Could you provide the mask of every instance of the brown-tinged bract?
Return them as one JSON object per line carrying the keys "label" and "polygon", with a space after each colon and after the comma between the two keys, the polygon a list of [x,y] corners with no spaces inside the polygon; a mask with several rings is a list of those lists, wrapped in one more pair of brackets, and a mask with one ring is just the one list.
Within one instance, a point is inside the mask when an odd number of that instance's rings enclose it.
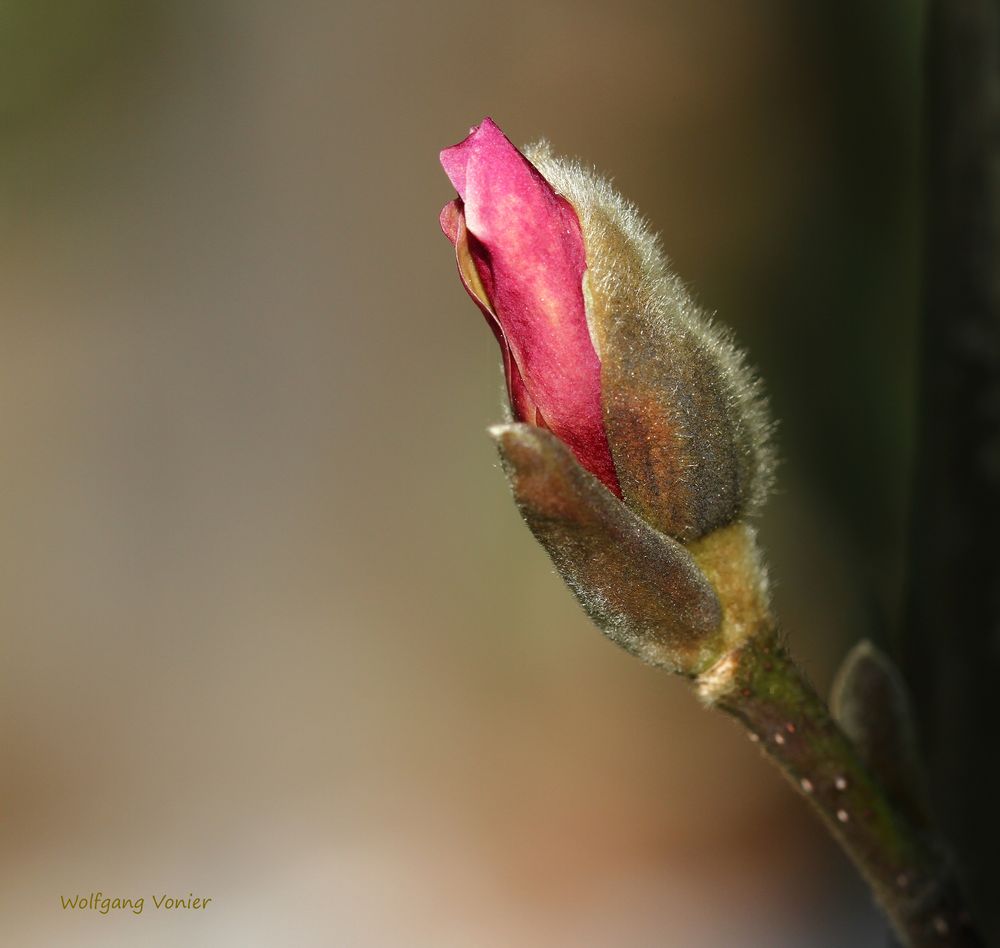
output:
{"label": "brown-tinged bract", "polygon": [[716,658],[721,644],[722,611],[714,590],[684,545],[654,529],[614,497],[595,477],[580,466],[564,443],[543,429],[526,424],[506,424],[491,428],[522,516],[590,617],[613,641],[649,663],[685,674],[696,675]]}
{"label": "brown-tinged bract", "polygon": [[687,542],[755,512],[768,494],[773,468],[769,420],[759,384],[729,337],[700,309],[668,266],[657,239],[633,206],[619,196],[607,181],[577,163],[554,157],[545,142],[526,148],[528,158],[577,211],[585,241],[588,267],[584,284],[589,326],[601,364],[601,386],[605,428],[625,503],[663,533]]}

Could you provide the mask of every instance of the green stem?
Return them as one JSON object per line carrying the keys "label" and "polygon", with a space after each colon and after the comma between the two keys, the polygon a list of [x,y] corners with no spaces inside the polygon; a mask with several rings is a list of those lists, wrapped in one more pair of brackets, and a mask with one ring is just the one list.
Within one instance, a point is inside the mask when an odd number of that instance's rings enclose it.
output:
{"label": "green stem", "polygon": [[862,762],[855,747],[833,719],[827,707],[797,667],[773,630],[749,638],[695,680],[704,700],[740,721],[801,795],[806,797],[839,844],[862,873],[903,943],[911,948],[981,948],[985,943],[974,928],[942,846],[909,824]]}

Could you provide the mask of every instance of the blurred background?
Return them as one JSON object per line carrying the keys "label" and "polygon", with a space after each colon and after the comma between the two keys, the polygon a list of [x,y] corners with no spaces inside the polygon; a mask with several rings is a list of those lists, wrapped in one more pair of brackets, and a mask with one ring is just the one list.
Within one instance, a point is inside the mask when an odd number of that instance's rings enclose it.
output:
{"label": "blurred background", "polygon": [[[384,3],[4,0],[0,15],[0,899],[6,941],[21,946],[790,946],[883,946],[884,932],[864,887],[812,817],[732,723],[702,710],[686,687],[615,650],[588,623],[517,516],[484,429],[500,416],[496,343],[459,284],[436,214],[453,194],[436,156],[488,113],[520,144],[540,136],[605,171],[661,231],[667,252],[702,304],[732,326],[765,378],[780,426],[781,485],[762,522],[780,616],[817,686],[826,690],[838,661],[860,635],[883,637],[897,613],[912,427],[917,286],[919,6],[903,2],[671,0]],[[144,915],[62,911],[59,896],[146,897]],[[189,894],[214,899],[205,912],[154,912],[151,896]]]}

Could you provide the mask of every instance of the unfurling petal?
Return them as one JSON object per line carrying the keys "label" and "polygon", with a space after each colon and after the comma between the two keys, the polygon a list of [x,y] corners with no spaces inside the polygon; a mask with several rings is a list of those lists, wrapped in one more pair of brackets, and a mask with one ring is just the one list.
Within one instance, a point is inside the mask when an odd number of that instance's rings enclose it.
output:
{"label": "unfurling petal", "polygon": [[[589,332],[582,285],[588,262],[577,213],[487,117],[463,142],[441,152],[441,163],[461,198],[442,213],[442,228],[455,245],[464,284],[493,327],[502,348],[515,417],[548,428],[572,450],[581,464],[617,494],[621,494],[604,427],[599,359]],[[523,382],[524,395],[515,397],[518,381]],[[528,402],[534,406],[534,416],[524,410]]]}

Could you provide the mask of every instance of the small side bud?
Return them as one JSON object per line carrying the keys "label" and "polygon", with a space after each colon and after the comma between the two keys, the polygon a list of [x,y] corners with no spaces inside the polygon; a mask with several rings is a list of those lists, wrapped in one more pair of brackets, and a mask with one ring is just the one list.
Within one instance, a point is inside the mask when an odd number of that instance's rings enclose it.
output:
{"label": "small side bud", "polygon": [[646,662],[682,674],[695,675],[717,659],[723,646],[721,606],[711,585],[683,545],[657,531],[617,500],[595,477],[580,466],[566,446],[546,430],[525,424],[496,425],[491,429],[516,501],[524,519],[592,620],[614,642]]}
{"label": "small side bud", "polygon": [[831,709],[835,719],[857,747],[865,764],[915,825],[926,825],[928,819],[925,780],[921,763],[909,694],[901,674],[891,659],[867,640],[862,640],[848,653],[835,678],[831,694]]}

